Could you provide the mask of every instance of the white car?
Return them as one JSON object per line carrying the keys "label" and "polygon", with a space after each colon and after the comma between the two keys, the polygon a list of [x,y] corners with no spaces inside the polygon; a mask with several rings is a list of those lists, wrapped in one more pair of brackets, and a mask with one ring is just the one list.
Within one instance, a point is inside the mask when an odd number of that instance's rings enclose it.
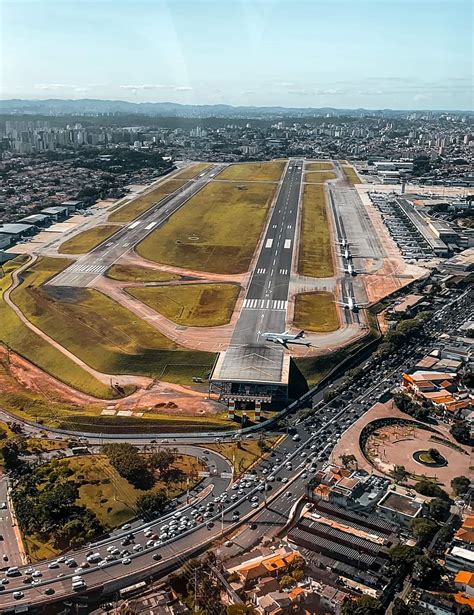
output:
{"label": "white car", "polygon": [[131,563],[131,559],[127,557],[126,557],[121,560],[121,562],[122,564],[127,565]]}

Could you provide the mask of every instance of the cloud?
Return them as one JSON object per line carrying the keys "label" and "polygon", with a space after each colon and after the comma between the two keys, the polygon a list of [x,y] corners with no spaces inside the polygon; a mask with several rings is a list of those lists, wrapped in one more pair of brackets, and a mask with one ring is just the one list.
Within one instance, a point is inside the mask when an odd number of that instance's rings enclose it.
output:
{"label": "cloud", "polygon": [[183,92],[187,91],[191,91],[193,88],[189,86],[183,86],[160,84],[126,84],[118,86],[120,89],[136,91],[151,90],[157,89],[174,91],[178,92],[179,91]]}
{"label": "cloud", "polygon": [[50,90],[69,89],[73,89],[77,87],[77,86],[69,84],[61,84],[55,83],[57,84],[35,84],[35,89],[44,90]]}

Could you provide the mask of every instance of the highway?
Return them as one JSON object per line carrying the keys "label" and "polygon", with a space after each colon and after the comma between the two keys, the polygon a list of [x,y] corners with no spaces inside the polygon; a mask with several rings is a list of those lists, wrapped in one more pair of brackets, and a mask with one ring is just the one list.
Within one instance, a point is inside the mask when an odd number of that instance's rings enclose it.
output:
{"label": "highway", "polygon": [[218,174],[222,167],[214,165],[204,171],[197,177],[190,180],[176,191],[162,199],[136,219],[129,223],[88,253],[81,257],[66,269],[46,283],[51,286],[85,287],[91,284],[95,278],[101,275],[125,254],[131,250],[147,236],[161,225],[193,196]]}
{"label": "highway", "polygon": [[[137,580],[154,574],[159,575],[173,567],[184,563],[191,554],[202,550],[214,540],[243,526],[241,533],[232,538],[230,545],[221,547],[221,558],[233,555],[262,538],[276,533],[282,526],[291,509],[304,493],[309,475],[317,471],[329,457],[331,451],[344,429],[348,429],[384,393],[390,390],[399,381],[402,371],[411,366],[433,346],[433,338],[438,339],[440,331],[455,330],[472,312],[472,301],[466,291],[438,309],[433,317],[424,326],[424,331],[401,351],[381,360],[370,359],[370,367],[358,380],[357,384],[344,390],[329,404],[317,403],[317,410],[297,425],[296,432],[282,441],[271,453],[270,457],[258,464],[254,472],[232,484],[225,470],[227,463],[220,457],[213,461],[217,474],[212,480],[215,489],[198,506],[204,506],[204,510],[191,514],[191,509],[186,506],[176,514],[177,519],[201,514],[205,515],[204,521],[174,536],[161,539],[161,543],[133,553],[133,545],[147,543],[142,530],[150,526],[157,535],[169,522],[169,517],[133,528],[133,543],[127,548],[132,551],[131,563],[123,564],[120,558],[101,565],[96,564],[80,572],[87,584],[87,589],[100,591],[105,595]],[[21,570],[21,576],[11,578],[0,596],[0,608],[5,614],[16,605],[42,604],[73,595],[70,579],[87,552],[83,549],[73,555],[76,561],[70,569],[63,562],[56,568],[49,568],[47,561],[36,567],[43,575],[34,587],[24,584],[25,568]],[[90,551],[99,552],[101,558],[111,556],[110,549],[125,547],[120,544],[130,529],[110,536],[103,544],[91,547]],[[25,593],[17,600],[12,595],[16,589]],[[198,454],[211,458],[211,454],[201,449]],[[220,500],[205,508],[214,497]],[[54,590],[54,594],[43,593]]]}

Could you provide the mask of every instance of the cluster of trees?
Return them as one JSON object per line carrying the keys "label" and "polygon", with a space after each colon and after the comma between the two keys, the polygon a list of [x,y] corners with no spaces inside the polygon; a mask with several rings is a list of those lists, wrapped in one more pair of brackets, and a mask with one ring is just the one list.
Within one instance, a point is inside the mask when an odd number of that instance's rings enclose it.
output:
{"label": "cluster of trees", "polygon": [[424,318],[428,314],[420,314],[415,318],[402,320],[397,323],[396,327],[385,335],[384,339],[377,352],[379,356],[387,356],[403,347],[406,343],[418,333],[423,323]]}
{"label": "cluster of trees", "polygon": [[164,161],[162,155],[158,152],[152,151],[148,152],[123,149],[112,150],[111,152],[107,152],[107,159],[101,158],[104,153],[96,148],[83,148],[73,163],[74,166],[96,170],[100,170],[112,174],[120,174],[126,172],[140,171],[144,169],[154,169],[158,171],[164,171],[172,167],[172,163],[168,161]]}
{"label": "cluster of trees", "polygon": [[429,409],[423,406],[419,403],[414,401],[410,396],[404,393],[396,393],[393,398],[396,405],[401,411],[409,415],[415,419],[421,421],[426,421],[430,413]]}
{"label": "cluster of trees", "polygon": [[112,466],[116,469],[119,474],[137,488],[145,490],[150,489],[155,483],[155,472],[158,471],[161,479],[166,482],[170,480],[178,480],[183,474],[171,466],[176,460],[176,451],[172,450],[166,449],[147,455],[141,454],[138,448],[129,443],[124,443],[113,443],[107,444],[102,447],[102,451],[108,458]]}
{"label": "cluster of trees", "polygon": [[464,444],[471,444],[471,438],[470,429],[466,421],[460,421],[452,424],[450,428],[450,433],[459,443]]}
{"label": "cluster of trees", "polygon": [[19,525],[23,532],[27,534],[36,534],[52,537],[58,546],[77,546],[92,539],[104,530],[96,515],[88,508],[75,504],[79,497],[79,485],[70,479],[72,470],[58,461],[54,461],[49,464],[33,469],[25,465],[21,475],[17,478],[12,491],[12,497]]}
{"label": "cluster of trees", "polygon": [[427,478],[423,478],[418,481],[414,487],[417,492],[424,496],[438,498],[443,499],[449,501],[450,499],[448,493],[444,490],[434,481]]}
{"label": "cluster of trees", "polygon": [[469,489],[471,482],[469,478],[465,476],[459,476],[452,479],[451,483],[451,487],[455,495],[457,496],[465,494]]}

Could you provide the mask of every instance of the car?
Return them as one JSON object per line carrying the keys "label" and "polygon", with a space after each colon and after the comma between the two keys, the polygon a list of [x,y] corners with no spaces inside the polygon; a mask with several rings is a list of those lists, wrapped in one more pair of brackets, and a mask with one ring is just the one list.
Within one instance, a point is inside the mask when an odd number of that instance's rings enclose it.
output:
{"label": "car", "polygon": [[143,548],[141,544],[136,544],[135,546],[134,544],[133,550],[134,552],[138,552],[142,550],[143,550]]}
{"label": "car", "polygon": [[55,593],[55,592],[54,588],[50,587],[48,588],[46,588],[43,593],[46,595],[51,595]]}
{"label": "car", "polygon": [[100,568],[102,568],[106,566],[109,563],[106,558],[105,560],[102,560],[96,565]]}
{"label": "car", "polygon": [[61,556],[56,559],[56,560],[58,563],[62,563],[66,562],[66,558],[65,556]]}
{"label": "car", "polygon": [[225,542],[225,546],[228,547],[228,548],[233,546],[233,542],[230,540],[229,540]]}
{"label": "car", "polygon": [[251,505],[252,508],[258,508],[259,504],[259,502],[253,502]]}
{"label": "car", "polygon": [[61,572],[55,576],[57,577],[55,578],[61,578],[65,576],[65,573]]}
{"label": "car", "polygon": [[128,524],[124,524],[121,528],[121,530],[125,531],[130,529],[131,527],[131,525],[127,523]]}
{"label": "car", "polygon": [[5,589],[6,588],[2,585],[0,585],[0,592],[4,591]]}
{"label": "car", "polygon": [[254,496],[251,498],[251,502],[258,502],[259,500],[258,496]]}
{"label": "car", "polygon": [[124,557],[121,561],[122,564],[127,565],[131,563],[131,559],[128,557]]}
{"label": "car", "polygon": [[7,507],[7,505],[5,501],[1,501],[3,502],[0,502],[0,509],[6,509]]}
{"label": "car", "polygon": [[156,553],[153,555],[153,559],[156,561],[160,561],[162,559],[162,555],[158,553]]}
{"label": "car", "polygon": [[22,598],[24,597],[24,593],[21,591],[14,591],[13,593],[13,597],[17,600]]}
{"label": "car", "polygon": [[5,577],[1,579],[0,582],[3,585],[8,585],[9,583],[9,579],[6,577]]}
{"label": "car", "polygon": [[8,556],[7,554],[3,554],[3,558],[2,556],[3,561],[8,561]]}
{"label": "car", "polygon": [[206,525],[207,529],[209,529],[209,530],[213,528],[214,527],[214,523],[212,522],[208,522]]}
{"label": "car", "polygon": [[60,566],[59,562],[57,560],[52,562],[51,561],[48,565],[48,568],[51,569],[59,568]]}
{"label": "car", "polygon": [[250,526],[251,531],[252,530],[256,530],[257,529],[257,525],[256,523],[252,523]]}
{"label": "car", "polygon": [[148,548],[153,547],[154,545],[154,540],[151,539],[147,541],[145,546]]}
{"label": "car", "polygon": [[287,477],[283,477],[281,480],[282,483],[286,483],[288,482],[288,478]]}
{"label": "car", "polygon": [[35,570],[32,575],[35,578],[41,577],[42,575],[41,571],[37,570]]}
{"label": "car", "polygon": [[240,518],[240,513],[237,511],[235,511],[232,516],[232,520],[236,521],[237,520]]}

